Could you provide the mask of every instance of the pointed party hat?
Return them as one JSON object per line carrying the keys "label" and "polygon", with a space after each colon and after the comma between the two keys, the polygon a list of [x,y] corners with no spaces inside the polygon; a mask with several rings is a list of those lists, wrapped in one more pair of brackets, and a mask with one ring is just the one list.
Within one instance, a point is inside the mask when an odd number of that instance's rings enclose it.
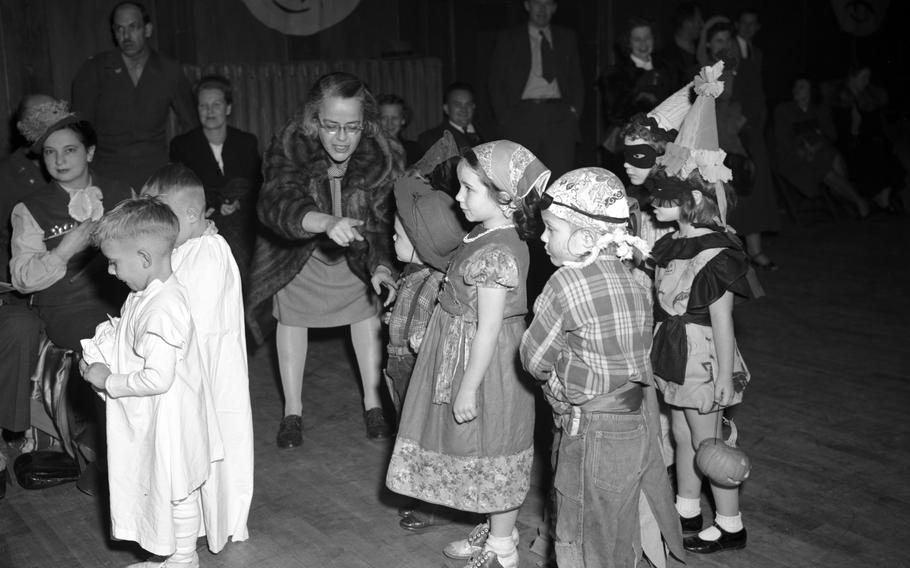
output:
{"label": "pointed party hat", "polygon": [[645,115],[654,120],[658,127],[666,131],[678,130],[688,112],[692,106],[690,99],[689,93],[694,83],[690,82],[670,96]]}
{"label": "pointed party hat", "polygon": [[715,185],[715,192],[720,214],[720,224],[725,226],[727,205],[723,182],[732,181],[732,171],[723,163],[726,153],[719,148],[715,104],[715,99],[724,92],[724,83],[719,80],[725,66],[722,60],[710,66],[703,67],[694,80],[694,87],[697,97],[683,121],[678,135],[675,141],[667,145],[665,154],[657,159],[657,163],[664,166],[667,174],[685,180],[695,170],[707,182]]}
{"label": "pointed party hat", "polygon": [[666,153],[657,159],[658,164],[664,165],[668,174],[684,179],[695,169],[707,182],[728,181],[732,179],[732,171],[722,163],[726,153],[719,148],[715,110],[715,99],[724,91],[724,83],[719,80],[724,68],[723,61],[718,61],[715,65],[703,67],[694,81],[694,87],[697,97],[683,121],[675,141],[667,145]]}

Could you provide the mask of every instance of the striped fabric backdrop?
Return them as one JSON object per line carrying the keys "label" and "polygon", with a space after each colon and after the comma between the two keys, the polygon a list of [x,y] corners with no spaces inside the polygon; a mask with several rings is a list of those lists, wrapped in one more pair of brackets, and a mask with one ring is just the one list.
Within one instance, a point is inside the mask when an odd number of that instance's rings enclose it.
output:
{"label": "striped fabric backdrop", "polygon": [[[436,58],[405,58],[401,59],[383,59],[328,61],[312,61],[281,63],[184,65],[184,71],[192,85],[206,74],[220,74],[232,81],[234,94],[231,125],[257,135],[263,148],[267,147],[274,133],[287,121],[304,98],[312,83],[323,74],[335,71],[346,71],[358,76],[367,83],[374,94],[393,93],[403,98],[412,109],[412,119],[405,131],[406,138],[415,139],[420,132],[435,125],[442,119],[441,108],[442,91],[441,62]],[[176,128],[176,121],[172,115],[168,133],[174,135]]]}

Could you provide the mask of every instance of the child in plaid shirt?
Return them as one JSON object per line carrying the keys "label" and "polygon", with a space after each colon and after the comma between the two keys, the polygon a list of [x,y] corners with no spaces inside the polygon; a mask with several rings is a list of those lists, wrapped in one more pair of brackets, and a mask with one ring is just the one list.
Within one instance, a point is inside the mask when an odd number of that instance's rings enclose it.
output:
{"label": "child in plaid shirt", "polygon": [[455,213],[453,199],[443,191],[434,190],[422,177],[412,175],[400,179],[394,187],[397,210],[394,222],[394,247],[398,260],[406,264],[398,284],[397,299],[388,316],[389,336],[386,377],[397,414],[399,417],[416,358],[416,353],[436,303],[439,289],[451,256],[460,245],[466,232]]}
{"label": "child in plaid shirt", "polygon": [[629,206],[621,181],[613,174],[597,167],[571,171],[555,182],[540,199],[545,230],[541,238],[554,265],[558,267],[535,303],[535,317],[522,339],[520,354],[525,368],[536,378],[544,382],[544,393],[553,408],[558,430],[554,439],[556,507],[556,554],[559,567],[636,566],[643,552],[655,566],[665,566],[668,560],[664,545],[675,558],[682,558],[682,537],[658,443],[657,409],[649,356],[653,315],[650,291],[635,281],[624,261],[632,258],[636,250],[646,254],[647,245],[629,232]]}

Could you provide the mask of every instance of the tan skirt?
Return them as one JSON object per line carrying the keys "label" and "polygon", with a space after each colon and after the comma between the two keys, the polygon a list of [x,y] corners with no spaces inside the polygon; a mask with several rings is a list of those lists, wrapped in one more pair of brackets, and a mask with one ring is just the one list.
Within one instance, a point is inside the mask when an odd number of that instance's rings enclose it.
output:
{"label": "tan skirt", "polygon": [[330,261],[318,254],[313,254],[300,271],[289,284],[275,294],[273,304],[273,314],[281,324],[298,327],[332,327],[348,325],[376,316],[380,310],[380,303],[364,282],[351,271],[345,258]]}

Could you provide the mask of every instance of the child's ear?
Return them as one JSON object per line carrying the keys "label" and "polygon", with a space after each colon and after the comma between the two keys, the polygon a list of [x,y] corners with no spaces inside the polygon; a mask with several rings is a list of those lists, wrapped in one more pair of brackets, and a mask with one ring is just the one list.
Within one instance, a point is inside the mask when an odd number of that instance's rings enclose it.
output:
{"label": "child's ear", "polygon": [[576,229],[570,236],[567,243],[567,248],[570,253],[576,256],[580,257],[590,252],[593,248],[596,240],[594,235],[590,230],[584,229]]}
{"label": "child's ear", "polygon": [[694,201],[696,205],[701,205],[702,201],[704,197],[701,191],[699,190],[692,190],[692,194]]}
{"label": "child's ear", "polygon": [[143,268],[149,268],[152,263],[152,256],[147,250],[143,249],[138,249],[137,254],[142,258],[142,264]]}

